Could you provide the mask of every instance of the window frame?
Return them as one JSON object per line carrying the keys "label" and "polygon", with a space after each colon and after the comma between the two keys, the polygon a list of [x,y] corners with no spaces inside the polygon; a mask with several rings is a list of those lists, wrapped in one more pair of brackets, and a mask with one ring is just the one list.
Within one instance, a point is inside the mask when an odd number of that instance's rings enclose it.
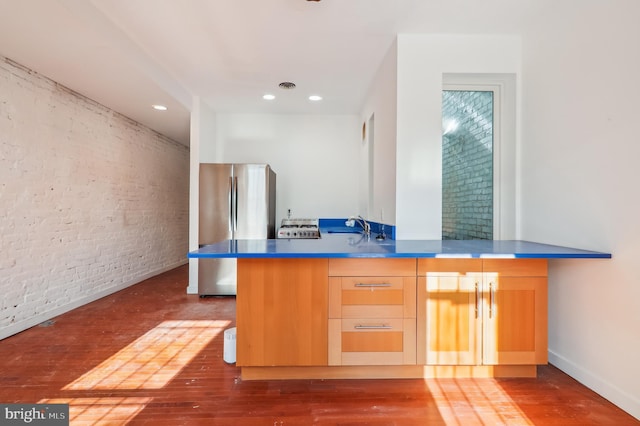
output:
{"label": "window frame", "polygon": [[516,168],[516,157],[515,88],[516,78],[515,74],[443,74],[443,80],[442,91],[493,91],[493,220],[493,240],[516,239],[515,221],[516,217],[516,190],[517,184],[515,172]]}

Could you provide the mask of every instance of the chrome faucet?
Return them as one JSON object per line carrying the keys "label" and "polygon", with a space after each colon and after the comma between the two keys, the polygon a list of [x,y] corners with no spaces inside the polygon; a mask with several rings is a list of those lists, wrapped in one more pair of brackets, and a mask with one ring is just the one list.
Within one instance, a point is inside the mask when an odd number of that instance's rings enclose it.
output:
{"label": "chrome faucet", "polygon": [[353,227],[355,226],[355,222],[358,222],[362,228],[365,236],[369,237],[371,228],[369,223],[361,216],[350,216],[346,222],[345,221],[345,225],[349,227]]}

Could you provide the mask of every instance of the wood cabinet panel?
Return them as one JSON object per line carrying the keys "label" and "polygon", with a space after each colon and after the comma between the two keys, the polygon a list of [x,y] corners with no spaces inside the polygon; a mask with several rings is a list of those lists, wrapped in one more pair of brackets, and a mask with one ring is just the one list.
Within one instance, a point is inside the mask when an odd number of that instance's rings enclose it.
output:
{"label": "wood cabinet panel", "polygon": [[440,273],[459,274],[465,274],[473,272],[480,273],[483,271],[483,260],[476,258],[422,258],[418,260],[418,275],[422,276],[428,273],[443,275]]}
{"label": "wood cabinet panel", "polygon": [[362,332],[342,332],[342,352],[401,352],[403,349],[403,332],[401,330],[386,332],[382,331]]}
{"label": "wood cabinet panel", "polygon": [[409,277],[329,277],[329,318],[335,318],[416,318],[416,280],[414,275]]}
{"label": "wood cabinet panel", "polygon": [[237,366],[296,366],[327,365],[328,352],[328,259],[257,259],[238,259],[238,278],[236,304],[237,328],[236,352]]}
{"label": "wood cabinet panel", "polygon": [[490,289],[484,294],[486,310],[484,310],[483,323],[485,340],[484,346],[483,363],[490,365],[519,364],[546,364],[548,359],[547,340],[547,282],[546,277],[515,277],[490,274],[487,280]]}
{"label": "wood cabinet panel", "polygon": [[[466,272],[451,259],[430,259],[426,262],[419,262],[417,334],[418,338],[418,362],[434,365],[511,365],[543,364],[547,362],[547,259],[471,259],[477,262],[461,260],[461,264],[471,268],[473,272]],[[477,260],[482,262],[482,268],[478,268]]]}
{"label": "wood cabinet panel", "polygon": [[[416,334],[415,319],[329,319],[329,365],[416,365],[416,359],[415,332]],[[374,328],[356,329],[361,326]],[[380,329],[376,327],[390,327],[387,329]]]}
{"label": "wood cabinet panel", "polygon": [[512,277],[523,276],[547,276],[547,259],[483,259],[483,273],[498,273],[502,276],[508,276]]}
{"label": "wood cabinet panel", "polygon": [[479,302],[481,274],[469,275],[455,273],[442,276],[432,275],[418,278],[418,299],[420,303],[418,307],[418,324],[417,328],[418,342],[418,363],[434,365],[475,365],[480,363],[481,349],[480,337],[481,329]]}
{"label": "wood cabinet panel", "polygon": [[365,259],[351,258],[331,258],[329,261],[329,276],[415,276],[416,272],[416,258],[389,258],[373,259],[369,258]]}
{"label": "wood cabinet panel", "polygon": [[342,301],[343,305],[401,305],[404,303],[403,290],[402,288],[394,290],[380,291],[368,290],[370,291],[352,290],[342,290]]}
{"label": "wood cabinet panel", "polygon": [[325,366],[347,366],[351,369],[385,365],[391,368],[469,368],[473,369],[534,367],[547,362],[547,267],[545,259],[290,259],[238,259],[237,332],[237,366],[254,368],[283,367],[318,368]]}
{"label": "wood cabinet panel", "polygon": [[329,269],[346,275],[329,277],[329,365],[399,365],[416,363],[416,282],[415,271],[416,259],[340,259],[334,264],[330,258]]}
{"label": "wood cabinet panel", "polygon": [[341,317],[344,318],[403,318],[403,306],[401,305],[343,305],[341,311],[342,312]]}
{"label": "wood cabinet panel", "polygon": [[406,364],[404,354],[401,352],[343,352],[340,365],[345,366],[397,366]]}

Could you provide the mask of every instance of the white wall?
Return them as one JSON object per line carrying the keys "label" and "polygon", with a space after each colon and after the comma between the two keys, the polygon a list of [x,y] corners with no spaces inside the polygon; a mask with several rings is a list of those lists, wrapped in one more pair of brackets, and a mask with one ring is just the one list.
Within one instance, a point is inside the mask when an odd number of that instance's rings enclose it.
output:
{"label": "white wall", "polygon": [[[269,163],[276,173],[276,228],[291,208],[291,217],[339,218],[358,213],[359,187],[360,124],[357,115],[324,115],[229,114],[215,113],[198,98],[194,97],[191,125],[190,250],[198,249],[198,163]],[[198,270],[198,259],[190,259],[188,294],[197,294]]]}
{"label": "white wall", "polygon": [[549,300],[549,339],[550,361],[640,419],[640,281],[637,270],[640,247],[640,198],[638,194],[640,148],[638,126],[640,91],[640,27],[637,22],[640,11],[640,2],[633,0],[617,0],[609,2],[591,1],[560,3],[523,37],[523,123],[521,207],[521,236],[525,239],[613,252],[612,260],[551,261],[550,267]]}
{"label": "white wall", "polygon": [[[370,117],[374,115],[374,129],[367,129],[367,133],[373,131],[374,136],[373,195],[373,200],[366,200],[363,204],[372,206],[369,212],[359,212],[372,221],[395,225],[396,221],[396,175],[397,93],[397,43],[393,43],[383,60],[377,72],[364,105],[361,121],[369,124]],[[367,196],[367,172],[368,162],[366,156],[366,145],[370,140],[366,136],[362,149],[360,162],[365,170],[361,170],[361,178],[360,199]]]}
{"label": "white wall", "polygon": [[[222,149],[217,142],[216,135],[216,115],[206,103],[199,96],[194,96],[192,100],[190,127],[190,177],[189,200],[189,251],[196,250],[199,244],[199,163],[204,162],[201,158],[206,158],[209,162],[213,162],[222,157]],[[189,284],[187,288],[187,294],[198,294],[198,259],[189,259]]]}
{"label": "white wall", "polygon": [[416,35],[402,34],[398,36],[397,101],[397,137],[396,214],[397,236],[404,239],[441,239],[441,101],[444,73],[519,73],[521,61],[521,39],[516,36],[432,35]]}
{"label": "white wall", "polygon": [[[318,115],[223,114],[219,113],[217,117],[217,140],[222,149],[223,154],[219,162],[238,163],[269,163],[277,174],[276,211],[277,225],[287,214],[290,208],[292,217],[346,217],[358,211],[358,159],[361,141],[359,117],[352,115]],[[201,155],[203,162],[212,161]]]}
{"label": "white wall", "polygon": [[189,149],[137,123],[71,91],[45,77],[0,57],[0,294],[0,339],[98,298],[185,263],[187,250],[189,171]]}

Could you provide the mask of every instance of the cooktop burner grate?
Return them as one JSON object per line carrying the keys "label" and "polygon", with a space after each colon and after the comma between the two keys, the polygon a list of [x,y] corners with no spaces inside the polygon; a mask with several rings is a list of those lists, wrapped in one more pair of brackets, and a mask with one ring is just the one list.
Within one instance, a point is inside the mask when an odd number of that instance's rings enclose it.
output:
{"label": "cooktop burner grate", "polygon": [[290,219],[283,219],[280,227],[277,233],[277,238],[314,239],[320,238],[320,235],[318,223],[318,219],[307,219],[309,218],[294,219],[288,218]]}

